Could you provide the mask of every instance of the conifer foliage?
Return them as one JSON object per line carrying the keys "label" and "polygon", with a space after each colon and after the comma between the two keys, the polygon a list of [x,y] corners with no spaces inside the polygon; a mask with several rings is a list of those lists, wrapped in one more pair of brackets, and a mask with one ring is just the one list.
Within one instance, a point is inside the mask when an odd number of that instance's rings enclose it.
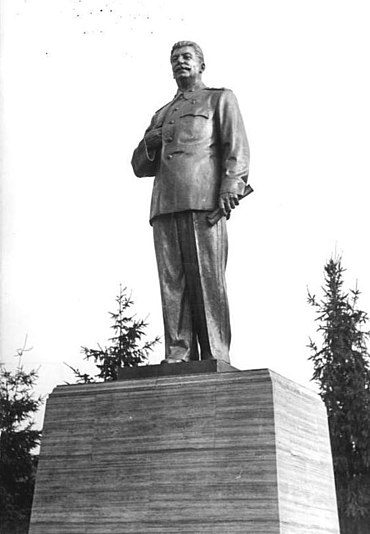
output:
{"label": "conifer foliage", "polygon": [[342,534],[370,533],[370,363],[367,342],[369,335],[367,328],[368,318],[367,314],[358,308],[360,292],[357,288],[348,292],[343,289],[343,269],[340,257],[329,260],[325,266],[325,281],[322,300],[318,301],[315,296],[308,293],[308,303],[316,309],[318,329],[322,337],[321,347],[310,339],[311,359],[314,365],[313,380],[318,382],[321,396],[327,408],[331,441],[340,522]]}
{"label": "conifer foliage", "polygon": [[40,444],[41,432],[33,428],[33,417],[42,403],[42,398],[34,396],[34,388],[38,377],[35,369],[27,373],[21,363],[24,351],[30,349],[18,349],[19,360],[17,369],[10,371],[1,365],[0,372],[0,513],[0,534],[18,534],[27,532],[31,509],[38,456],[31,452]]}
{"label": "conifer foliage", "polygon": [[144,363],[148,358],[149,354],[160,340],[158,336],[154,340],[142,342],[142,337],[146,335],[145,331],[148,326],[144,319],[137,319],[136,316],[130,313],[130,308],[134,303],[130,296],[127,295],[127,288],[120,287],[120,291],[116,298],[117,308],[117,312],[109,312],[113,323],[111,327],[115,334],[108,340],[111,342],[110,346],[102,348],[99,344],[97,349],[82,347],[82,351],[85,355],[85,360],[93,360],[100,372],[93,377],[87,374],[83,374],[79,370],[69,366],[74,372],[80,383],[89,383],[101,379],[105,381],[117,380],[118,376],[118,369],[125,367],[135,367]]}

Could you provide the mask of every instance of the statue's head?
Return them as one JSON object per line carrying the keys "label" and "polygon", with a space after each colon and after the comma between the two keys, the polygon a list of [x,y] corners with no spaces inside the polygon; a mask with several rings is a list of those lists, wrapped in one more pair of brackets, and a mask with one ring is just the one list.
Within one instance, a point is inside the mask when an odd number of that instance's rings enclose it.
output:
{"label": "statue's head", "polygon": [[194,51],[200,62],[204,64],[204,57],[203,52],[199,45],[196,43],[192,41],[179,41],[174,44],[171,51],[171,59],[172,61],[172,56],[175,50],[184,47],[192,47]]}
{"label": "statue's head", "polygon": [[198,44],[192,41],[179,41],[173,45],[170,59],[174,77],[178,83],[182,79],[193,78],[200,80],[205,67],[204,58],[202,50]]}

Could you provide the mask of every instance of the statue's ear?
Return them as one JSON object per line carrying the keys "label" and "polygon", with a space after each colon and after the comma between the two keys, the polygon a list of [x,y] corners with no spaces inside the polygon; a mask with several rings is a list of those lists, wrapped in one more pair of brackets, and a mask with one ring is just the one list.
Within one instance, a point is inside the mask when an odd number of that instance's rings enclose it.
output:
{"label": "statue's ear", "polygon": [[200,71],[201,73],[204,72],[204,71],[206,67],[205,63],[203,63],[205,62],[201,63],[200,67]]}

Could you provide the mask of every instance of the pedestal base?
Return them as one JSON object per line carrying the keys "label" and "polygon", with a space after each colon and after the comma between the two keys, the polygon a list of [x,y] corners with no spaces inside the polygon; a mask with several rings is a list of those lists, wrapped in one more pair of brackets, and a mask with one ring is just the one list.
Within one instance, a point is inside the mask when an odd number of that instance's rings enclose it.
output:
{"label": "pedestal base", "polygon": [[134,367],[127,367],[119,369],[118,374],[118,380],[123,380],[172,376],[198,374],[225,372],[236,372],[239,370],[233,367],[228,363],[221,360],[213,359],[208,360],[204,360],[176,363],[172,363],[164,362],[158,365],[153,365]]}
{"label": "pedestal base", "polygon": [[325,408],[317,395],[267,370],[257,370],[135,379],[111,383],[57,387],[48,400],[31,523],[30,534],[109,534],[113,533],[158,534],[235,534],[339,534],[331,456]]}

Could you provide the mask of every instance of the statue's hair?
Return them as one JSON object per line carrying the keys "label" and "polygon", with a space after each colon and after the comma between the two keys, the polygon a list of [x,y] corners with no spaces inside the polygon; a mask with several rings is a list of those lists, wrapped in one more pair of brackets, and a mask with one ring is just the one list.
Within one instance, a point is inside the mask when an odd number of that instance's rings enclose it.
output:
{"label": "statue's hair", "polygon": [[196,56],[197,56],[201,63],[204,63],[204,57],[203,52],[199,45],[196,43],[192,41],[179,41],[174,44],[172,48],[170,57],[172,58],[173,52],[178,48],[189,46],[193,48],[195,52]]}

